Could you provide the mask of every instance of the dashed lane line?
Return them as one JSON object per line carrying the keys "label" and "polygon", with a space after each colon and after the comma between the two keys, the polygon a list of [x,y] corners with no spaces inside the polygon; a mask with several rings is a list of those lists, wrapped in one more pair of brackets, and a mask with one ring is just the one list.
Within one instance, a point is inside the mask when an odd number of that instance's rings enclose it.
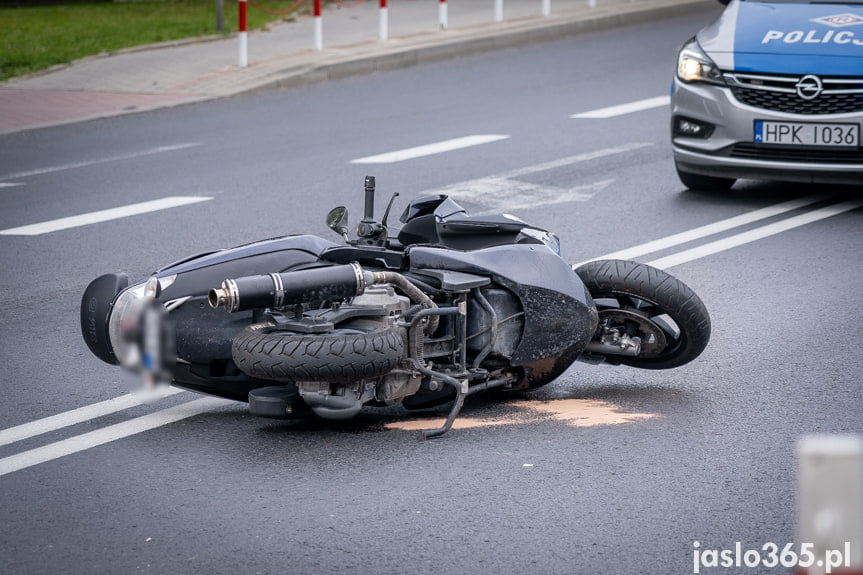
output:
{"label": "dashed lane line", "polygon": [[660,96],[623,104],[607,107],[587,112],[570,115],[574,119],[605,119],[628,114],[636,112],[670,105],[670,96]]}
{"label": "dashed lane line", "polygon": [[0,230],[0,235],[15,236],[13,235],[33,236],[112,220],[126,217],[148,213],[191,204],[212,200],[212,197],[171,196],[170,197],[103,210],[8,229]]}
{"label": "dashed lane line", "polygon": [[82,161],[35,169],[8,174],[0,175],[0,180],[14,180],[61,171],[117,161],[126,160],[157,154],[182,150],[201,145],[200,143],[192,142],[157,147],[151,149]]}
{"label": "dashed lane line", "polygon": [[489,134],[491,135],[472,135],[420,146],[354,159],[349,163],[358,164],[376,164],[393,163],[470,147],[498,141],[510,138],[508,135]]}

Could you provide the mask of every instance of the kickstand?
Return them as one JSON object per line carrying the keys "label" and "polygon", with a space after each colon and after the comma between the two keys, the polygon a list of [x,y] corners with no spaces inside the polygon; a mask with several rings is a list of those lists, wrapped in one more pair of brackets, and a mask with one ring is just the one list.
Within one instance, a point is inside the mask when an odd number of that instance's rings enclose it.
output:
{"label": "kickstand", "polygon": [[439,373],[434,376],[445,383],[456,389],[456,397],[452,407],[443,426],[437,429],[429,430],[424,430],[420,432],[421,439],[424,440],[440,436],[447,432],[451,427],[455,419],[459,413],[464,403],[469,387],[467,379],[459,381],[449,376]]}

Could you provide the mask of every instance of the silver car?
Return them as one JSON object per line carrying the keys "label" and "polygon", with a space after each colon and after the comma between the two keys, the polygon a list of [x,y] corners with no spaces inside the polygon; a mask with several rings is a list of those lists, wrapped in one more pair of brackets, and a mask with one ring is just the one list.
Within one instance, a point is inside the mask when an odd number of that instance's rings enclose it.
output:
{"label": "silver car", "polygon": [[680,180],[690,189],[725,190],[740,178],[768,180],[855,184],[863,186],[863,150],[860,131],[863,124],[863,1],[835,3],[806,0],[731,0],[718,19],[684,44],[679,52],[671,99],[671,128],[674,159]]}

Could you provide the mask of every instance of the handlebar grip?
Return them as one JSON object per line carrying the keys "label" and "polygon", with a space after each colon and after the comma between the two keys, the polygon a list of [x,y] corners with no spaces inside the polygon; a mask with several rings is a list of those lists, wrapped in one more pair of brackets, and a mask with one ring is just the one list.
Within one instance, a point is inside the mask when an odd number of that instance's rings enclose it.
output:
{"label": "handlebar grip", "polygon": [[374,221],[374,204],[375,182],[375,176],[366,176],[365,181],[365,197],[364,216],[363,221],[370,222]]}

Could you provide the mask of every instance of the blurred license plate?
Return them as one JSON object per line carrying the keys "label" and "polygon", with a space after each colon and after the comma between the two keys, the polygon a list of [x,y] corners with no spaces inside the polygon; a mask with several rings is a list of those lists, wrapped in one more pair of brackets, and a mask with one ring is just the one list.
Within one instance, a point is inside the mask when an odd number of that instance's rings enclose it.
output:
{"label": "blurred license plate", "polygon": [[849,124],[805,123],[765,121],[755,121],[754,136],[754,143],[787,145],[859,147],[859,124]]}

